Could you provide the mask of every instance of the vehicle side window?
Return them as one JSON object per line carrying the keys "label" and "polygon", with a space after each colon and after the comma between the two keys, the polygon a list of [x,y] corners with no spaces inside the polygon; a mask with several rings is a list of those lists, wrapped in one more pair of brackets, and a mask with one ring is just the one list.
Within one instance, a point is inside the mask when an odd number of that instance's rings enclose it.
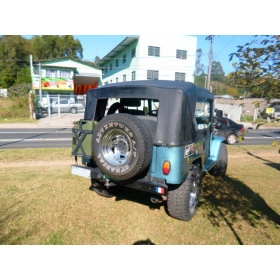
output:
{"label": "vehicle side window", "polygon": [[227,120],[225,119],[217,118],[217,125],[219,122],[222,126],[224,128],[228,126]]}
{"label": "vehicle side window", "polygon": [[208,128],[210,120],[210,115],[211,105],[209,100],[203,100],[199,99],[196,103],[195,117],[197,122],[197,126],[198,130]]}
{"label": "vehicle side window", "polygon": [[280,112],[280,105],[277,105],[273,108],[275,108],[275,112]]}

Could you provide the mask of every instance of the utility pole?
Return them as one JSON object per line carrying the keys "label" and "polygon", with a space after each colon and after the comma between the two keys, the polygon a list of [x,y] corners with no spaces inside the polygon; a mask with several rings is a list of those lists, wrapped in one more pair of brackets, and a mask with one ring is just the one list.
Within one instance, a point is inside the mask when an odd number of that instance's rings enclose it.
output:
{"label": "utility pole", "polygon": [[32,56],[30,53],[30,67],[31,83],[31,89],[29,93],[29,107],[30,115],[30,119],[36,119],[36,115],[34,111],[34,96],[32,96],[33,90],[33,65]]}
{"label": "utility pole", "polygon": [[203,87],[207,88],[207,80],[208,76],[206,75],[204,76],[205,80],[205,86]]}
{"label": "utility pole", "polygon": [[206,37],[206,40],[210,40],[211,41],[210,46],[209,63],[208,74],[207,85],[207,89],[210,90],[211,73],[212,69],[213,52],[213,45],[214,35],[210,35]]}
{"label": "utility pole", "polygon": [[32,82],[32,90],[33,88],[33,65],[32,56],[30,53],[30,71]]}
{"label": "utility pole", "polygon": [[41,68],[41,64],[39,61],[39,95],[40,105],[42,101],[42,77]]}

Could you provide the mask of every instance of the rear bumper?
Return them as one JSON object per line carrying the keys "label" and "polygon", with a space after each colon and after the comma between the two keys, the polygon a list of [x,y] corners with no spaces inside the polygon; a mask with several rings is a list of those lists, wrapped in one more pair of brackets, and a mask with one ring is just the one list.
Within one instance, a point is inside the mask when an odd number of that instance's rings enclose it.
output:
{"label": "rear bumper", "polygon": [[75,165],[72,165],[71,173],[74,175],[80,176],[82,177],[92,179],[90,178],[100,179],[104,176],[103,175],[100,170],[96,168],[92,168]]}
{"label": "rear bumper", "polygon": [[[165,183],[165,180],[152,177],[148,179],[149,178],[145,177],[140,179],[134,180],[121,181],[111,180],[110,178],[110,182],[127,187],[136,189],[140,190],[154,194],[163,196],[167,196],[168,191],[168,187]],[[80,176],[85,178],[92,179],[91,178],[100,180],[101,181],[106,180],[101,171],[97,168],[93,168],[80,166],[76,165],[72,165],[71,173],[74,175]]]}

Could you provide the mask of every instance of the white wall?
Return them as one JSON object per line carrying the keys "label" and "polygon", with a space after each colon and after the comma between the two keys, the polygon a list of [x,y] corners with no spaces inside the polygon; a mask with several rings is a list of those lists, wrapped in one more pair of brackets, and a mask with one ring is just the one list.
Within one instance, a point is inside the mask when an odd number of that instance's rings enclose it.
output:
{"label": "white wall", "polygon": [[[193,82],[194,80],[193,73],[194,75],[196,57],[197,39],[196,37],[188,36],[151,36],[141,35],[139,39],[138,52],[139,61],[138,64],[138,69],[140,78],[146,79],[147,75],[147,70],[159,70],[159,80],[175,80],[175,72],[186,73],[186,81]],[[154,57],[148,56],[148,46],[153,46],[160,47],[160,57]],[[176,56],[176,50],[187,50],[187,60],[177,59]]]}
{"label": "white wall", "polygon": [[[128,68],[119,68],[119,71],[115,71],[109,76],[103,77],[103,83],[112,81],[115,84],[117,76],[119,82],[123,82],[123,75],[127,75],[127,81],[131,81],[131,72],[136,71],[136,80],[147,80],[147,70],[159,70],[159,80],[175,80],[175,72],[186,73],[186,81],[190,82],[194,82],[194,77],[197,43],[197,38],[192,36],[160,36],[156,35],[150,36],[140,34],[138,43],[136,47],[136,56],[132,59]],[[156,57],[148,56],[148,46],[153,46],[160,47],[160,57]],[[176,50],[187,50],[187,60],[177,59],[176,56]],[[123,53],[127,53],[128,59],[131,53],[131,48],[128,48],[120,54],[119,63],[121,66]],[[113,58],[112,62],[114,67],[115,60]]]}
{"label": "white wall", "polygon": [[241,116],[241,110],[242,108],[240,106],[231,104],[216,104],[216,108],[223,111],[223,116],[231,119],[236,122],[240,122]]}
{"label": "white wall", "polygon": [[102,70],[98,69],[96,69],[93,67],[88,66],[78,62],[70,60],[69,61],[65,60],[60,62],[45,63],[42,66],[42,67],[46,65],[56,67],[67,67],[76,68],[79,74],[95,74],[99,76],[100,78],[102,75]]}

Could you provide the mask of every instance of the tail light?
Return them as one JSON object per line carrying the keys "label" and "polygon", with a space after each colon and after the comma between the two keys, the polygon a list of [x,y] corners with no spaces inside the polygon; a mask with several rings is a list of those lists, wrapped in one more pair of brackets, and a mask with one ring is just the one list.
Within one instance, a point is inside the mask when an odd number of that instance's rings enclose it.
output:
{"label": "tail light", "polygon": [[169,161],[165,161],[163,164],[162,169],[164,175],[168,175],[170,173],[171,169],[171,165]]}

